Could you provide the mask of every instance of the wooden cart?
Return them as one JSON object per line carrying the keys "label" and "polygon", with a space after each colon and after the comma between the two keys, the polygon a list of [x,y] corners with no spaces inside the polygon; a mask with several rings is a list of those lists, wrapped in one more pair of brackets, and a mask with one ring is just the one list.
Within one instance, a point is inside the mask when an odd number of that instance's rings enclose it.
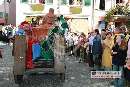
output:
{"label": "wooden cart", "polygon": [[[47,61],[43,59],[39,60],[41,61],[40,63],[44,65],[45,66],[43,66],[39,68],[38,67],[36,68],[30,69],[26,69],[25,65],[26,61],[26,48],[27,50],[26,36],[15,36],[13,51],[14,55],[13,53],[14,59],[14,65],[13,69],[14,79],[16,83],[20,80],[20,83],[28,74],[35,73],[54,73],[59,74],[61,79],[64,80],[65,78],[65,68],[66,70],[65,63],[62,61],[60,61],[64,59],[63,52],[64,54],[64,38],[57,35],[57,37],[55,39],[55,45],[54,43],[55,49],[53,50],[54,52],[54,58],[51,60],[47,60]],[[41,32],[41,29],[35,29],[35,35],[33,31],[33,35],[36,37],[39,37],[37,33]],[[48,30],[44,30],[44,33],[40,33],[43,34],[41,35],[45,37],[47,34]],[[60,43],[60,47],[59,45]],[[57,52],[58,50],[58,54]]]}

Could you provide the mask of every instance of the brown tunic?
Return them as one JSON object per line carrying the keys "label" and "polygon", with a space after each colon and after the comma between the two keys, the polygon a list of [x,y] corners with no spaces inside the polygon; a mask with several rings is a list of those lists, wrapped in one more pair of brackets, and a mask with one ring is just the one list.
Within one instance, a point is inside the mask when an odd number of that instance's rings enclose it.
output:
{"label": "brown tunic", "polygon": [[53,13],[49,13],[43,17],[43,21],[41,25],[37,27],[33,28],[33,37],[37,38],[39,40],[46,36],[48,33],[48,31],[52,26],[55,22],[56,17]]}

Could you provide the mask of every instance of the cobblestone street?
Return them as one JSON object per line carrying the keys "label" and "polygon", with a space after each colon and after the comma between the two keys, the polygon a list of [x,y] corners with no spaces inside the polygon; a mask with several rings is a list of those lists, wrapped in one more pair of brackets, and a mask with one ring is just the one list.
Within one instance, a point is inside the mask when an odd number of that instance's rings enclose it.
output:
{"label": "cobblestone street", "polygon": [[78,63],[75,58],[71,57],[72,58],[66,58],[66,67],[67,67],[66,71],[66,75],[65,80],[64,82],[59,79],[58,75],[50,74],[46,74],[32,75],[28,76],[28,77],[24,82],[19,85],[14,83],[13,75],[12,71],[13,61],[13,57],[11,55],[11,47],[8,45],[0,45],[0,48],[3,48],[2,55],[3,53],[3,59],[0,59],[0,87],[110,87],[110,82],[109,80],[99,79],[91,79],[90,76],[90,70],[87,64],[83,63]]}

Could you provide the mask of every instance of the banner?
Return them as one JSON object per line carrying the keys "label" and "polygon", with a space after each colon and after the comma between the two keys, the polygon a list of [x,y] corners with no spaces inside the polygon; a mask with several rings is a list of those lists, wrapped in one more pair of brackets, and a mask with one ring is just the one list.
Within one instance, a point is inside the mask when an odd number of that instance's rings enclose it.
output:
{"label": "banner", "polygon": [[32,11],[43,11],[44,9],[44,5],[42,4],[33,4],[31,5]]}
{"label": "banner", "polygon": [[82,8],[79,6],[75,6],[77,7],[70,7],[70,13],[75,14],[80,14],[82,12]]}

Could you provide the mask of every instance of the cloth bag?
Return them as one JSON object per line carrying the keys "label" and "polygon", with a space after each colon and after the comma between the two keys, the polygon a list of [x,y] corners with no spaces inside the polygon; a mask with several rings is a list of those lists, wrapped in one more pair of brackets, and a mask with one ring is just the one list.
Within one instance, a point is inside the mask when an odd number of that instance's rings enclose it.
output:
{"label": "cloth bag", "polygon": [[33,60],[35,60],[41,56],[41,47],[39,43],[36,43],[32,45],[33,56]]}

